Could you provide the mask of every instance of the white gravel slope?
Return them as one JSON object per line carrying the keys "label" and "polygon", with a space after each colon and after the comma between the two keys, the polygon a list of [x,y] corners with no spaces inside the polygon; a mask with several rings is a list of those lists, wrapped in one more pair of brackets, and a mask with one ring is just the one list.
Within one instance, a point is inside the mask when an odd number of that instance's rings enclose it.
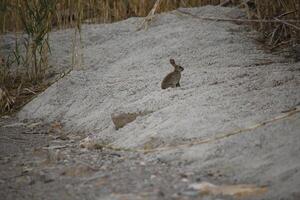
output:
{"label": "white gravel slope", "polygon": [[[129,147],[141,147],[149,141],[156,141],[154,145],[175,144],[201,138],[207,138],[230,131],[250,126],[281,114],[281,111],[291,108],[300,102],[300,63],[287,63],[283,58],[264,53],[248,36],[255,33],[246,32],[245,27],[228,22],[220,22],[204,21],[187,16],[178,15],[174,12],[158,15],[147,31],[135,31],[136,25],[142,19],[134,18],[108,25],[88,25],[83,28],[84,48],[84,71],[75,71],[52,86],[27,105],[18,115],[23,119],[40,118],[50,122],[56,120],[63,122],[67,129],[73,131],[87,131],[99,138],[110,138],[116,146]],[[228,175],[231,182],[245,182],[271,185],[269,197],[292,197],[300,184],[300,126],[300,114],[287,119],[218,142],[152,154],[151,159],[161,158],[174,162],[189,162],[192,169],[218,169]],[[165,75],[172,69],[168,61],[171,57],[184,67],[180,88],[164,90],[160,90],[160,83]],[[131,112],[148,110],[153,112],[137,119],[118,131],[114,129],[111,119],[111,113],[119,109]],[[201,8],[183,9],[195,15],[221,17],[238,16],[241,12],[228,8],[207,6]],[[54,51],[58,49],[57,59],[58,65],[63,65],[67,45],[61,44],[71,36],[69,31],[53,32]]]}

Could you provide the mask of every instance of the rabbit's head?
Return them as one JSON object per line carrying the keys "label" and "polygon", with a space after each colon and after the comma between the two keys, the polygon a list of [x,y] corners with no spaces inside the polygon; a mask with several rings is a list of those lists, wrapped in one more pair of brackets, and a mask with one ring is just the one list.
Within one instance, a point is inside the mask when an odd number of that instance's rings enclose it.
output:
{"label": "rabbit's head", "polygon": [[174,67],[175,71],[179,71],[180,72],[184,70],[184,68],[179,65],[176,64],[174,59],[170,59],[170,64]]}

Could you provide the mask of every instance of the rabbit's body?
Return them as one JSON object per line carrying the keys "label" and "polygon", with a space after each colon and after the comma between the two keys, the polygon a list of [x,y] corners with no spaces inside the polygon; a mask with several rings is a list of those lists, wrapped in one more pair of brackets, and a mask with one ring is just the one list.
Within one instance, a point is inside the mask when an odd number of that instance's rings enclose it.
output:
{"label": "rabbit's body", "polygon": [[177,71],[174,70],[174,71],[168,74],[163,80],[161,86],[162,89],[165,89],[169,87],[173,88],[178,87],[180,87],[180,83],[179,82],[181,78],[181,73]]}
{"label": "rabbit's body", "polygon": [[176,64],[175,63],[174,59],[170,59],[170,63],[173,65],[174,69],[174,71],[168,74],[163,80],[161,84],[161,88],[164,89],[171,87],[171,88],[180,87],[180,82],[179,84],[181,77],[181,71],[185,70],[184,69],[184,68]]}

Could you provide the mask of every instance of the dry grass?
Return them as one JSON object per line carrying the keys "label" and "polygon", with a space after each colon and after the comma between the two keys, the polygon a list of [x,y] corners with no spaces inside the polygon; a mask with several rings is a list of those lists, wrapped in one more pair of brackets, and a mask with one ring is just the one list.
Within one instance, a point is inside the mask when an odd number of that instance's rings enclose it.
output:
{"label": "dry grass", "polygon": [[[273,1],[265,0],[252,0],[245,4],[244,3],[249,19],[268,20],[274,20],[277,22],[265,23],[253,23],[253,26],[260,31],[263,32],[267,43],[273,47],[277,47],[283,44],[293,44],[300,43],[300,0],[271,0]],[[287,21],[289,20],[296,20],[292,23]]]}
{"label": "dry grass", "polygon": [[[83,1],[77,0],[53,0],[50,2],[55,3],[55,12],[51,20],[52,27],[61,28],[73,27],[76,26],[78,21],[84,21],[88,23],[108,23],[125,19],[132,16],[145,16],[149,13],[156,1],[157,0],[87,0]],[[247,11],[249,19],[254,20],[284,20],[289,19],[300,20],[300,4],[299,0],[230,0],[236,4],[242,3]],[[268,42],[272,45],[277,45],[283,41],[286,41],[291,39],[295,40],[299,43],[300,34],[299,32],[300,22],[290,24],[284,23],[252,23],[256,28],[265,33],[266,37],[270,39]],[[18,10],[18,5],[22,5],[24,1],[20,0],[2,0],[0,3],[0,32],[15,31],[24,29],[24,24],[21,19]],[[230,1],[228,0],[162,0],[160,3],[156,12],[162,12],[172,10],[181,7],[188,7],[201,6],[209,4],[215,5]],[[22,6],[21,10],[27,11],[26,7]],[[33,2],[37,0],[26,0],[26,2]]]}
{"label": "dry grass", "polygon": [[7,80],[4,84],[0,85],[0,116],[3,115],[12,113],[18,110],[24,105],[31,100],[38,94],[46,89],[49,85],[49,84],[42,83],[38,84],[32,84],[29,80],[25,80],[23,75],[18,74],[18,76],[10,74],[6,77],[10,78],[10,80]]}
{"label": "dry grass", "polygon": [[[87,20],[92,23],[108,23],[124,19],[133,16],[145,16],[149,13],[156,1],[157,0],[87,0],[83,1],[73,0],[52,0],[51,2],[56,4],[55,9],[55,14],[52,19],[52,25],[59,28],[69,27],[75,24],[79,16],[79,11],[82,11],[81,16],[83,20]],[[21,30],[23,26],[22,21],[18,12],[18,5],[21,5],[25,2],[21,0],[2,0],[0,3],[0,32],[3,32]],[[160,4],[158,11],[159,12],[167,11],[175,9],[179,7],[188,7],[201,6],[209,4],[215,5],[220,4],[221,0],[163,0]],[[33,2],[37,0],[30,0],[27,2]],[[22,6],[23,11],[28,10]]]}
{"label": "dry grass", "polygon": [[[4,14],[1,11],[2,24],[5,31],[5,27],[10,28],[6,24],[7,18],[12,25],[14,31],[17,32],[21,26],[26,36],[24,42],[20,44],[16,43],[15,49],[7,56],[1,58],[0,69],[0,89],[1,93],[0,100],[0,114],[2,113],[9,112],[16,109],[30,98],[37,94],[38,88],[42,86],[43,78],[48,66],[49,45],[48,40],[48,36],[51,29],[51,24],[56,3],[52,0],[17,0],[13,1],[9,1],[1,2],[1,10]],[[25,51],[24,53],[20,53],[19,49],[20,45],[24,47]],[[15,17],[15,23],[11,22],[10,15]]]}

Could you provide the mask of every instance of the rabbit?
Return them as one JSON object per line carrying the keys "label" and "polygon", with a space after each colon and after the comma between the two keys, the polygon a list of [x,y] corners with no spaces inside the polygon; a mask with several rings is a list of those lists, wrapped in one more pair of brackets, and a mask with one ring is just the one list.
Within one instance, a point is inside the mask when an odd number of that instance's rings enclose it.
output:
{"label": "rabbit", "polygon": [[180,83],[179,82],[181,78],[181,72],[185,69],[179,65],[176,64],[174,59],[170,59],[170,62],[173,67],[174,67],[174,71],[168,74],[163,80],[161,84],[161,88],[164,89],[171,87],[171,88],[180,87]]}

